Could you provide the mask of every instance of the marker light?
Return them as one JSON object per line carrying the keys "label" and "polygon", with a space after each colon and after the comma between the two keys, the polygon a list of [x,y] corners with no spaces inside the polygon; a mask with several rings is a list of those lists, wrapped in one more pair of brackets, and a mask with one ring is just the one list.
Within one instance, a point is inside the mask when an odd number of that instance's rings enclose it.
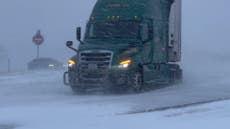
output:
{"label": "marker light", "polygon": [[68,65],[70,67],[71,67],[76,64],[74,60],[69,60]]}

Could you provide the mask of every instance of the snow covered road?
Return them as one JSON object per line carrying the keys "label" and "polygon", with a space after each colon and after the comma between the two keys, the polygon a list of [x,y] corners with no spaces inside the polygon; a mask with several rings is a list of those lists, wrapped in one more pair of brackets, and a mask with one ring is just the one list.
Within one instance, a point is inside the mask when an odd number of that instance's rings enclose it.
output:
{"label": "snow covered road", "polygon": [[[126,95],[85,95],[81,96],[73,95],[70,89],[62,84],[62,75],[63,71],[45,71],[40,72],[17,73],[1,76],[0,77],[0,129],[11,129],[15,128],[20,129],[62,129],[66,128],[71,129],[145,129],[159,128],[166,129],[191,128],[208,128],[215,129],[221,125],[227,129],[227,125],[230,118],[230,101],[226,101],[189,107],[156,112],[152,112],[137,114],[126,114],[129,112],[144,111],[157,108],[204,101],[222,98],[230,97],[230,82],[227,77],[225,71],[225,76],[221,77],[222,75],[214,76],[212,81],[199,81],[199,79],[195,79],[195,73],[189,75],[190,80],[186,78],[183,84],[179,86],[170,87],[140,94]],[[192,79],[194,85],[190,82]],[[199,76],[203,76],[201,73]],[[200,123],[195,125],[194,123]],[[209,77],[205,79],[210,79]]]}

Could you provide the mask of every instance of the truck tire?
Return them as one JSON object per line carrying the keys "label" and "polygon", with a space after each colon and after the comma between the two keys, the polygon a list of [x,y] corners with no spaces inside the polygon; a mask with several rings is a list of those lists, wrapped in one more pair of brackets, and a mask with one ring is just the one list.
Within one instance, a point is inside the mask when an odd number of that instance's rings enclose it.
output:
{"label": "truck tire", "polygon": [[143,88],[143,81],[144,83],[143,76],[143,71],[142,67],[138,67],[140,68],[136,68],[138,69],[136,70],[132,73],[130,80],[131,81],[131,85],[130,88],[131,86],[131,91],[136,92],[134,93],[138,93],[142,92]]}
{"label": "truck tire", "polygon": [[86,94],[86,89],[81,88],[76,86],[71,86],[71,88],[74,94],[81,95]]}

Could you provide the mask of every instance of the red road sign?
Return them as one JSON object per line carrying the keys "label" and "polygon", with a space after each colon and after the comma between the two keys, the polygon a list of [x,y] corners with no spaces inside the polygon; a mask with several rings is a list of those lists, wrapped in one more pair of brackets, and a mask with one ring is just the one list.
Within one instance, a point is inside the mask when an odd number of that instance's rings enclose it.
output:
{"label": "red road sign", "polygon": [[44,38],[41,34],[40,30],[36,31],[38,32],[33,36],[33,41],[35,44],[39,46],[40,45],[44,42]]}

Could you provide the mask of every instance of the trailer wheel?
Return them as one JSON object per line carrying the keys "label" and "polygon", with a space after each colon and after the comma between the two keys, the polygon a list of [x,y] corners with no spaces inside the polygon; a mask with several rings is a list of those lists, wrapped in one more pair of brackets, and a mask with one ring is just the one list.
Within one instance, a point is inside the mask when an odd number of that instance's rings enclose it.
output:
{"label": "trailer wheel", "polygon": [[171,65],[170,74],[169,75],[170,79],[170,83],[174,84],[181,83],[183,78],[183,72],[181,68],[177,65]]}
{"label": "trailer wheel", "polygon": [[177,77],[178,84],[179,82],[180,84],[183,80],[183,70],[179,68],[177,71],[177,75],[176,73]]}

